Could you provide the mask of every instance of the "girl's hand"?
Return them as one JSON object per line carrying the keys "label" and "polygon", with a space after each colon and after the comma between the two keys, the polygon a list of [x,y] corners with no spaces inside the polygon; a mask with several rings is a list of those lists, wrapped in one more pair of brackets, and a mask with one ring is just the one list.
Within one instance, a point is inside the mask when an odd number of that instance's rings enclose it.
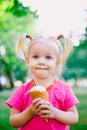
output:
{"label": "girl's hand", "polygon": [[39,107],[42,99],[40,98],[38,98],[34,100],[33,101],[31,105],[32,107],[32,111],[34,115],[37,114],[41,113],[40,112],[40,111]]}
{"label": "girl's hand", "polygon": [[55,110],[56,108],[52,106],[52,104],[48,101],[46,101],[42,99],[39,101],[40,106],[39,104],[38,113],[39,115],[44,118],[55,118]]}
{"label": "girl's hand", "polygon": [[77,123],[78,119],[78,112],[76,106],[73,106],[66,111],[64,111],[60,110],[53,106],[52,105],[49,101],[46,101],[42,99],[38,98],[39,99],[36,99],[33,101],[32,106],[33,109],[32,109],[34,113],[39,115],[40,116],[45,119],[54,118],[59,121],[65,124],[73,124]]}

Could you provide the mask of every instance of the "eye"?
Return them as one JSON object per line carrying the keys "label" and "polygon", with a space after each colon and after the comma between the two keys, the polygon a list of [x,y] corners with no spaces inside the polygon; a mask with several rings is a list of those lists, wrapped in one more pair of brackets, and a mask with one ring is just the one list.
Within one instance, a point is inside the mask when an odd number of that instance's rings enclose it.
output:
{"label": "eye", "polygon": [[36,59],[40,57],[38,55],[34,55],[33,58]]}
{"label": "eye", "polygon": [[52,59],[52,57],[50,56],[46,56],[46,59]]}

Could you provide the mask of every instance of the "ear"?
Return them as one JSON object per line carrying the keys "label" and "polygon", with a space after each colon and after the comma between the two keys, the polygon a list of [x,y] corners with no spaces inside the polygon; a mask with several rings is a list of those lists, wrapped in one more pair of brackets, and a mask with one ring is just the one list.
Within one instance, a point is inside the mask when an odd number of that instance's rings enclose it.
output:
{"label": "ear", "polygon": [[57,68],[61,63],[61,61],[59,60],[57,60],[56,65]]}
{"label": "ear", "polygon": [[27,56],[25,60],[28,65],[29,63],[29,58]]}

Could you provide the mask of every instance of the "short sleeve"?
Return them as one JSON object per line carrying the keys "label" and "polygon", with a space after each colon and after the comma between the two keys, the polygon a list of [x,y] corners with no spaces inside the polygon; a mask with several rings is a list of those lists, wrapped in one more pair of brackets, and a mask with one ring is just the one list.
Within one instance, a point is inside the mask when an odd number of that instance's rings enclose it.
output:
{"label": "short sleeve", "polygon": [[9,107],[13,107],[18,110],[21,111],[22,111],[23,99],[23,90],[24,92],[23,87],[24,89],[23,85],[15,91],[12,95],[6,102],[6,103]]}
{"label": "short sleeve", "polygon": [[71,88],[71,87],[68,86],[67,88],[65,102],[65,108],[66,110],[75,105],[79,103],[79,101],[76,97]]}

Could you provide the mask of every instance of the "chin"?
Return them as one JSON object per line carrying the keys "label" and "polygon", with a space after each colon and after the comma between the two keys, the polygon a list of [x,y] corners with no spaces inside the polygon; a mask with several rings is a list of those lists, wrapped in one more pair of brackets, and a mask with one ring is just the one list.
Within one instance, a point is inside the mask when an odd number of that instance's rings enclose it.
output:
{"label": "chin", "polygon": [[47,76],[39,76],[41,75],[37,76],[37,78],[42,79],[47,79],[49,77]]}
{"label": "chin", "polygon": [[40,79],[45,79],[49,77],[49,75],[43,74],[39,74],[35,76],[38,77]]}

